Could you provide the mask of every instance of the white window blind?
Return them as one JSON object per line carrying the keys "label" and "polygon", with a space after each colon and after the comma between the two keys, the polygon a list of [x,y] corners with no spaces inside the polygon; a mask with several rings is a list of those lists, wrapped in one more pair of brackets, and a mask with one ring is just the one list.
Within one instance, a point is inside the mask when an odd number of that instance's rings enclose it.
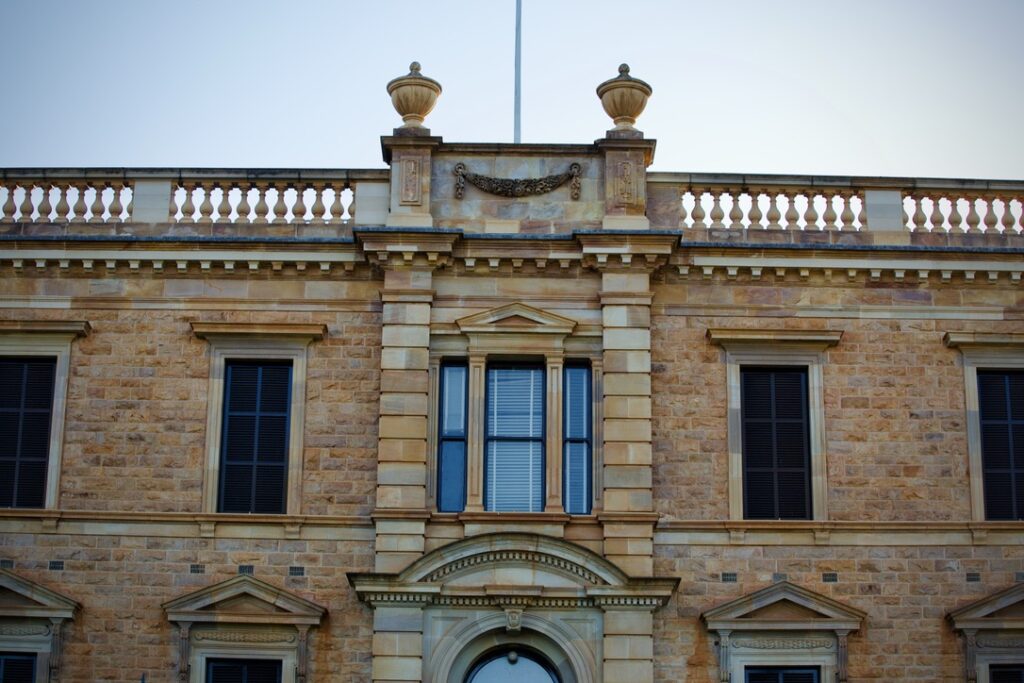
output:
{"label": "white window blind", "polygon": [[544,468],[544,370],[538,367],[488,368],[487,378],[486,455],[486,482],[485,509],[493,511],[517,511],[538,512],[543,510]]}

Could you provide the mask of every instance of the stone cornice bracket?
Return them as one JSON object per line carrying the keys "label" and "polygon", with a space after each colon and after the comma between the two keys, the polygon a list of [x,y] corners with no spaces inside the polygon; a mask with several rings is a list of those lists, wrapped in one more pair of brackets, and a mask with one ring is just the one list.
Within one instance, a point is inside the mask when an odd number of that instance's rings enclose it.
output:
{"label": "stone cornice bracket", "polygon": [[383,269],[394,269],[413,268],[434,270],[451,264],[453,248],[459,237],[458,233],[448,232],[385,230],[383,231],[357,231],[355,235],[371,264]]}
{"label": "stone cornice bracket", "polygon": [[667,264],[679,240],[678,233],[649,233],[641,232],[615,233],[609,232],[593,233],[587,232],[574,235],[582,248],[583,266],[602,271],[641,271],[652,272]]}
{"label": "stone cornice bracket", "polygon": [[468,171],[465,163],[460,162],[454,166],[453,172],[456,177],[454,193],[457,200],[463,198],[466,181],[481,190],[490,194],[512,198],[545,194],[553,191],[570,180],[570,195],[573,200],[580,200],[582,165],[573,161],[566,172],[533,179],[499,178],[472,173]]}

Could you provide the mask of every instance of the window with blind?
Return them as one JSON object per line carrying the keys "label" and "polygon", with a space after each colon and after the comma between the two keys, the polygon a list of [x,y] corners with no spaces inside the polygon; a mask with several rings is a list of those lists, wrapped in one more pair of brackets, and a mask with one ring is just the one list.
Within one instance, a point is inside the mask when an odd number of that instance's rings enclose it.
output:
{"label": "window with blind", "polygon": [[16,653],[0,653],[0,683],[35,683],[36,654]]}
{"label": "window with blind", "polygon": [[292,366],[290,362],[259,362],[230,360],[226,362],[218,511],[233,513],[286,513]]}
{"label": "window with blind", "polygon": [[0,507],[43,507],[45,502],[56,367],[56,358],[25,358],[1,357],[0,362],[0,439],[6,446],[0,453]]}
{"label": "window with blind", "polygon": [[544,468],[545,381],[543,367],[510,367],[488,367],[486,387],[484,508],[489,511],[541,512],[544,506]]}
{"label": "window with blind", "polygon": [[811,470],[806,368],[778,368],[743,366],[740,371],[741,381],[743,480],[744,517],[748,519],[812,519],[812,509],[810,475]]}
{"label": "window with blind", "polygon": [[745,671],[745,683],[819,683],[819,668],[810,668],[805,667],[797,668],[769,667],[748,667]]}
{"label": "window with blind", "polygon": [[459,512],[464,510],[466,501],[466,445],[468,398],[467,393],[468,369],[465,363],[448,363],[441,366],[440,381],[440,404],[438,414],[438,457],[437,502],[438,510],[444,512]]}
{"label": "window with blind", "polygon": [[978,370],[978,400],[982,457],[984,496],[986,518],[992,520],[1024,520],[1024,371],[1018,370],[1010,371]]}
{"label": "window with blind", "polygon": [[592,459],[591,372],[589,367],[584,365],[567,365],[564,370],[563,393],[564,414],[563,419],[563,502],[565,511],[571,514],[587,514],[591,513],[592,489]]}
{"label": "window with blind", "polygon": [[991,665],[989,671],[989,679],[990,683],[1024,683],[1024,664],[1007,664],[1005,665]]}
{"label": "window with blind", "polygon": [[206,679],[207,683],[281,683],[282,665],[281,660],[248,659],[208,659],[207,664],[207,672]]}

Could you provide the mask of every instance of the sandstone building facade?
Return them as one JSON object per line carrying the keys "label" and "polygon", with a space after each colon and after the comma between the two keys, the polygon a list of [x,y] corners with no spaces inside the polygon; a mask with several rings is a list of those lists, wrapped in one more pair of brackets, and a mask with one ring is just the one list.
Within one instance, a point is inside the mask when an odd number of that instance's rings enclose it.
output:
{"label": "sandstone building facade", "polygon": [[615,127],[591,145],[448,143],[422,126],[441,89],[415,67],[388,87],[404,125],[382,139],[385,170],[5,169],[0,187],[0,434],[0,678],[3,682],[452,681],[807,683],[878,681],[1024,681],[1024,274],[1021,182],[650,173],[656,144],[633,127],[651,89],[624,70],[598,90]]}

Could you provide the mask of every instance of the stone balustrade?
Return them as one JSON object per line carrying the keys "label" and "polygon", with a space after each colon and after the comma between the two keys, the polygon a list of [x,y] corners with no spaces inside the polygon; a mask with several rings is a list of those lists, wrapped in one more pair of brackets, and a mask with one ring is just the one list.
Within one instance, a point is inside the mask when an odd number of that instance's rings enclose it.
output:
{"label": "stone balustrade", "polygon": [[0,223],[104,223],[129,222],[219,224],[309,223],[318,224],[370,225],[383,222],[383,216],[378,210],[367,211],[368,219],[361,222],[356,213],[357,188],[363,188],[360,196],[386,198],[388,183],[388,170],[317,170],[313,171],[212,169],[5,169],[0,177]]}
{"label": "stone balustrade", "polygon": [[1020,234],[1024,229],[1024,183],[1012,181],[845,177],[815,177],[762,175],[648,173],[648,214],[654,227],[665,229],[719,229],[742,230],[759,229],[837,231],[872,230],[946,231],[950,232]]}

